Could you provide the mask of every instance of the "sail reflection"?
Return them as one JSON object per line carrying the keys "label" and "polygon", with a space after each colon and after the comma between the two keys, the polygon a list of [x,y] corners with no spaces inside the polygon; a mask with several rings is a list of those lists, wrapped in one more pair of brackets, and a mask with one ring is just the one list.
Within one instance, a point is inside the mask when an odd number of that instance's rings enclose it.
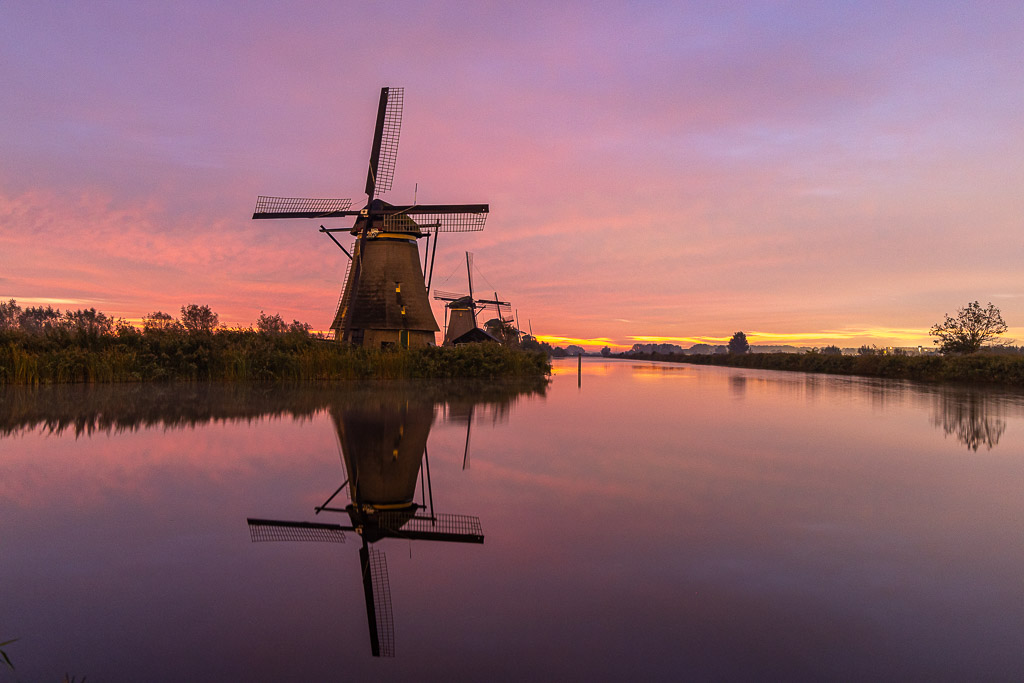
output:
{"label": "sail reflection", "polygon": [[[387,564],[384,552],[373,546],[381,539],[390,538],[424,541],[482,544],[485,539],[477,516],[443,513],[436,511],[428,448],[428,436],[436,417],[467,424],[464,469],[469,459],[469,435],[473,413],[478,405],[499,419],[508,415],[509,407],[521,391],[491,396],[489,401],[475,400],[465,394],[442,396],[404,385],[350,396],[330,404],[329,411],[336,429],[345,479],[313,512],[341,515],[343,522],[320,522],[248,518],[252,542],[279,541],[346,542],[346,532],[355,532],[360,540],[359,558],[371,653],[375,656],[394,656],[394,627]],[[345,506],[334,501],[345,491],[349,501]]]}

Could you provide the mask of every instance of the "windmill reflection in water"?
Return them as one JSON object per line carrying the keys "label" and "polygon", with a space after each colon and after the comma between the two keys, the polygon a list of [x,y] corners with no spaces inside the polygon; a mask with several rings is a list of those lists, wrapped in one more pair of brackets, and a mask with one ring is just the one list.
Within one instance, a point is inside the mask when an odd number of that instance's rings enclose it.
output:
{"label": "windmill reflection in water", "polygon": [[[270,541],[299,541],[346,542],[346,532],[356,532],[362,541],[359,554],[372,655],[377,656],[394,656],[394,629],[386,557],[372,545],[385,538],[482,544],[484,539],[479,518],[474,516],[435,513],[426,441],[434,418],[435,403],[406,394],[385,393],[343,406],[332,406],[330,411],[336,427],[347,478],[314,512],[346,513],[349,524],[258,519],[250,518],[248,524],[253,542]],[[343,507],[331,504],[346,488],[351,502]],[[468,427],[464,468],[468,461]]]}

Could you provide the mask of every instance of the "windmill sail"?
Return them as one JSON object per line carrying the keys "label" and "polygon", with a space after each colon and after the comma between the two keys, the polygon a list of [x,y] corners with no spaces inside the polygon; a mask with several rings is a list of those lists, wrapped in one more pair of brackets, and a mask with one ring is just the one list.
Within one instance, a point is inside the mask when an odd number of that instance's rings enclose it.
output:
{"label": "windmill sail", "polygon": [[360,558],[372,656],[394,657],[394,623],[392,611],[390,589],[385,555],[364,543],[360,551]]}
{"label": "windmill sail", "polygon": [[418,205],[399,207],[391,207],[391,212],[384,215],[384,229],[389,232],[418,232],[424,234],[442,232],[468,232],[484,230],[489,208],[487,204],[471,205]]}
{"label": "windmill sail", "polygon": [[381,536],[419,540],[470,543],[482,544],[484,538],[479,518],[475,516],[452,514],[435,514],[427,516],[415,516],[402,518],[402,513],[391,511],[381,511],[376,514]]}
{"label": "windmill sail", "polygon": [[365,190],[370,200],[391,189],[398,147],[403,109],[404,88],[386,88],[382,88],[378,110],[378,115]]}
{"label": "windmill sail", "polygon": [[250,518],[247,521],[249,528],[252,542],[285,541],[304,541],[345,543],[345,527],[335,524],[258,519]]}

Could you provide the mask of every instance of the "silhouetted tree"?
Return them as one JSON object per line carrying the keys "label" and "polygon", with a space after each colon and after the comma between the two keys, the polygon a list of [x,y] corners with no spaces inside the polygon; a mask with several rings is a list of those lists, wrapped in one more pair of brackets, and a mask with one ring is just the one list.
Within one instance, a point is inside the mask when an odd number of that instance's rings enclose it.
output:
{"label": "silhouetted tree", "polygon": [[947,313],[943,322],[933,326],[928,334],[937,337],[932,343],[939,345],[940,353],[972,353],[977,351],[987,342],[993,341],[997,336],[1006,332],[1007,326],[1003,320],[1000,311],[990,302],[986,308],[982,308],[976,300],[959,309],[956,318],[951,318]]}
{"label": "silhouetted tree", "polygon": [[181,322],[189,333],[211,333],[216,329],[219,319],[218,315],[210,309],[208,305],[201,306],[193,304],[181,307]]}
{"label": "silhouetted tree", "polygon": [[66,311],[62,323],[70,332],[82,337],[94,338],[112,333],[114,323],[113,319],[101,312],[97,312],[95,308],[77,310],[73,311]]}
{"label": "silhouetted tree", "polygon": [[728,343],[728,352],[735,354],[744,354],[749,352],[749,344],[747,339],[745,333],[741,331],[736,331]]}
{"label": "silhouetted tree", "polygon": [[159,311],[155,311],[143,317],[143,330],[148,333],[157,331],[181,329],[181,324],[169,314]]}
{"label": "silhouetted tree", "polygon": [[607,358],[611,355],[611,351],[610,347],[606,346],[602,348],[600,352],[602,356]]}
{"label": "silhouetted tree", "polygon": [[834,345],[830,345],[821,348],[820,352],[825,355],[842,355],[842,351],[840,347]]}
{"label": "silhouetted tree", "polygon": [[878,355],[882,352],[874,345],[869,346],[867,345],[863,345],[857,351],[858,355],[864,356],[869,355]]}
{"label": "silhouetted tree", "polygon": [[282,334],[288,331],[288,326],[279,314],[268,315],[261,311],[256,324],[257,331],[267,334]]}
{"label": "silhouetted tree", "polygon": [[13,298],[6,302],[0,302],[0,331],[8,331],[17,329],[19,324],[19,320],[22,310]]}
{"label": "silhouetted tree", "polygon": [[20,329],[31,334],[44,334],[48,333],[60,325],[61,317],[60,309],[55,309],[50,306],[44,308],[40,306],[38,307],[29,307],[23,310],[19,316],[19,325]]}
{"label": "silhouetted tree", "polygon": [[526,334],[524,334],[521,339],[521,348],[525,350],[534,351],[540,351],[550,356],[554,356],[554,349],[546,342],[540,342],[533,336]]}

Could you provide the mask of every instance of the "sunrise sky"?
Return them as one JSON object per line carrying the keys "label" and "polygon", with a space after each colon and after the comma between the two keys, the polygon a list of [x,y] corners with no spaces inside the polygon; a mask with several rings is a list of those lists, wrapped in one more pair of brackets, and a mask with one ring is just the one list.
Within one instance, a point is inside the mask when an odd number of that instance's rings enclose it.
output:
{"label": "sunrise sky", "polygon": [[1024,338],[1024,4],[1017,2],[440,2],[13,2],[0,4],[0,298],[67,308],[92,307],[126,319],[191,303],[209,304],[225,323],[251,325],[262,310],[327,328],[334,312],[346,257],[308,221],[251,221],[256,195],[350,197],[361,203],[379,88],[405,86],[405,112],[391,201],[431,203],[490,203],[491,213],[483,233],[442,235],[432,284],[447,291],[464,288],[464,250],[474,251],[481,289],[495,288],[518,309],[521,326],[559,343],[627,346],[639,341],[720,342],[742,329],[752,343],[930,345],[927,328],[969,301],[994,302],[1020,344]]}

